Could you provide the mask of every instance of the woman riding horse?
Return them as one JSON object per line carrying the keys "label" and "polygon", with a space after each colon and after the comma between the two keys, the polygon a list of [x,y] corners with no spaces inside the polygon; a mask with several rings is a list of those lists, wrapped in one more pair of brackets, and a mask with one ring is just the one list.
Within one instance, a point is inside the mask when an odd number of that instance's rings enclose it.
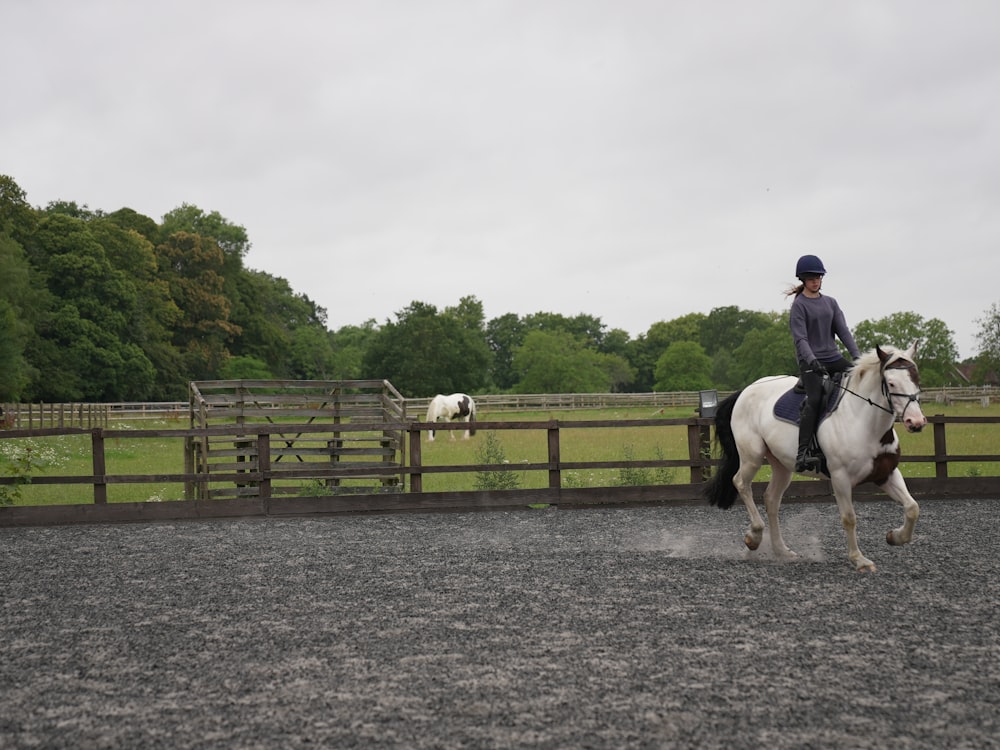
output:
{"label": "woman riding horse", "polygon": [[834,298],[821,294],[822,283],[826,270],[821,260],[816,255],[804,255],[797,261],[796,274],[801,283],[789,291],[788,295],[794,295],[789,321],[806,396],[800,416],[798,448],[795,466],[795,472],[815,471],[819,466],[819,456],[809,451],[820,413],[824,377],[832,373],[847,371],[853,364],[840,353],[835,337],[842,341],[855,361],[859,358],[860,352],[848,327],[843,312]]}

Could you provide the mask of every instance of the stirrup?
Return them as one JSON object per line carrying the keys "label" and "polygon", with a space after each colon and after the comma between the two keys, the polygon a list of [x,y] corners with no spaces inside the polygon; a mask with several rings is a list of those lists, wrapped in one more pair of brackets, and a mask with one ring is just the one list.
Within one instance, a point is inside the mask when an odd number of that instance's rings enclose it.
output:
{"label": "stirrup", "polygon": [[801,473],[812,471],[819,471],[820,461],[818,456],[806,453],[797,457],[794,472]]}

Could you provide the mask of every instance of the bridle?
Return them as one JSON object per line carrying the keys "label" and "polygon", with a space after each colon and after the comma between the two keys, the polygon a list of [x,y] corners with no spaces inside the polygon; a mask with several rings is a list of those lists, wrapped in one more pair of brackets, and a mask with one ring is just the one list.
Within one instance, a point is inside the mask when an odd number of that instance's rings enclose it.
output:
{"label": "bridle", "polygon": [[[920,392],[919,388],[914,394],[891,392],[885,376],[885,370],[898,369],[911,371],[911,379],[916,380],[914,376],[916,369],[915,364],[903,358],[899,358],[881,368],[881,390],[888,406],[873,401],[869,398],[854,391],[844,385],[837,383],[836,386],[842,390],[855,396],[865,401],[870,405],[890,414],[896,419],[902,421],[909,406],[915,402],[919,403]],[[906,403],[897,418],[896,412],[893,407],[893,398],[906,398]]]}

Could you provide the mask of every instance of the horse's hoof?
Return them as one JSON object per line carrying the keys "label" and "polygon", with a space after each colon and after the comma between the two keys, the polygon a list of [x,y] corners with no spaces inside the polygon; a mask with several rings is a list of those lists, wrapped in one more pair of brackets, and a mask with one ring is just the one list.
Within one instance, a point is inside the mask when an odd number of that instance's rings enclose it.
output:
{"label": "horse's hoof", "polygon": [[894,546],[897,544],[894,539],[894,535],[893,530],[890,529],[886,535],[886,541],[888,545]]}
{"label": "horse's hoof", "polygon": [[749,550],[753,551],[757,550],[760,544],[760,540],[755,540],[750,534],[746,534],[744,541],[746,546]]}

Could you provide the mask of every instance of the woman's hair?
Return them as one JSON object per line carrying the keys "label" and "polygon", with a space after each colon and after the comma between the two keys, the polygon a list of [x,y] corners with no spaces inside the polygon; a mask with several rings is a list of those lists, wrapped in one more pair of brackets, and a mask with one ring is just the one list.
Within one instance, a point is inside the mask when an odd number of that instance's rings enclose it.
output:
{"label": "woman's hair", "polygon": [[797,296],[803,292],[805,287],[804,281],[796,286],[789,287],[786,291],[785,294],[786,297],[791,296]]}

